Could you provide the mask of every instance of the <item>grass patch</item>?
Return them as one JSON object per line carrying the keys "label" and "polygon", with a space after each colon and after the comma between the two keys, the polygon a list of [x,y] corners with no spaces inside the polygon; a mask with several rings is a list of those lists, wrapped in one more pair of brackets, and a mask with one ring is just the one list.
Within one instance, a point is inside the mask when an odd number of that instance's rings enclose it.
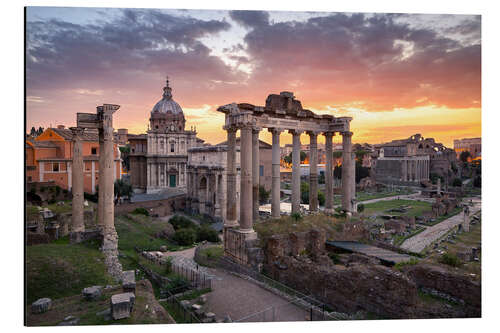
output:
{"label": "grass patch", "polygon": [[185,294],[178,298],[179,301],[186,300],[192,300],[197,298],[203,295],[212,291],[211,288],[204,288],[206,289],[194,290],[189,292]]}
{"label": "grass patch", "polygon": [[460,260],[455,254],[451,253],[445,253],[440,257],[439,262],[453,267],[458,267],[462,264]]}
{"label": "grass patch", "polygon": [[400,262],[394,265],[394,268],[397,270],[401,271],[403,267],[417,264],[419,261],[418,259],[414,258],[413,258],[409,260],[404,262]]}
{"label": "grass patch", "polygon": [[104,285],[113,283],[113,279],[108,275],[102,254],[94,242],[89,243],[75,244],[56,243],[35,245],[26,247],[26,267],[27,289],[26,298],[29,305],[38,298],[47,297],[55,299],[81,293],[83,288],[94,285]]}
{"label": "grass patch", "polygon": [[[369,215],[386,215],[386,214],[390,215],[399,216],[403,215],[408,216],[420,216],[423,212],[432,208],[431,204],[427,202],[411,200],[395,199],[396,200],[381,201],[373,203],[365,204],[364,214]],[[401,207],[399,206],[410,206],[411,208],[407,211],[403,213],[397,212],[385,212],[388,210]]]}
{"label": "grass patch", "polygon": [[287,234],[293,232],[302,232],[310,230],[314,228],[324,229],[327,233],[327,237],[331,237],[335,235],[340,227],[336,226],[345,222],[344,220],[335,218],[321,214],[317,214],[315,215],[303,216],[301,220],[297,222],[292,216],[283,216],[277,219],[271,219],[255,224],[254,228],[261,240],[266,239],[273,235],[282,234]]}

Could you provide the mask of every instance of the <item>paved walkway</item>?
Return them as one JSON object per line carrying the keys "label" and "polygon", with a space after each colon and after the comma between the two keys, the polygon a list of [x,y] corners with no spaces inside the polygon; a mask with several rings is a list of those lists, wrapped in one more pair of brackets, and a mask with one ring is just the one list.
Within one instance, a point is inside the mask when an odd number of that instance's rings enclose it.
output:
{"label": "paved walkway", "polygon": [[228,273],[223,270],[200,266],[193,260],[195,248],[191,248],[183,251],[169,252],[164,254],[173,257],[173,262],[177,264],[192,268],[201,270],[209,276],[213,278],[212,283],[212,292],[207,294],[207,310],[216,314],[217,319],[224,319],[228,314],[233,321],[241,320],[245,322],[280,321],[304,321],[309,313],[298,306],[291,304],[285,299],[260,287],[256,284]]}
{"label": "paved walkway", "polygon": [[[427,247],[447,233],[451,229],[459,224],[463,222],[463,212],[460,213],[445,220],[433,226],[427,228],[422,232],[404,241],[400,248],[417,253],[423,251]],[[477,198],[465,198],[462,202],[468,202],[472,199],[473,201],[473,205],[470,209],[470,216],[471,216],[481,209],[481,201]]]}
{"label": "paved walkway", "polygon": [[409,255],[399,253],[384,249],[370,245],[357,242],[349,241],[327,241],[326,244],[342,249],[347,250],[351,252],[355,252],[364,254],[368,256],[374,257],[386,262],[393,264],[409,261],[413,257]]}

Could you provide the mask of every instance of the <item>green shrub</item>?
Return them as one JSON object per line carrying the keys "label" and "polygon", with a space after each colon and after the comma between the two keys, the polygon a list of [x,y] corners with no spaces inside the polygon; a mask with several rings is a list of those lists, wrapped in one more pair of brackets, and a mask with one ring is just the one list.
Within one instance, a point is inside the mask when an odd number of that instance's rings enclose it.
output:
{"label": "green shrub", "polygon": [[168,257],[165,264],[165,275],[167,275],[171,273],[172,271],[172,265],[173,257]]}
{"label": "green shrub", "polygon": [[340,259],[338,254],[336,253],[329,253],[328,255],[329,257],[335,265],[336,265],[340,263]]}
{"label": "green shrub", "polygon": [[320,206],[324,206],[326,200],[325,198],[325,194],[321,191],[318,190],[318,201]]}
{"label": "green shrub", "polygon": [[132,212],[132,214],[141,214],[147,216],[149,216],[150,215],[148,210],[142,207],[141,207],[134,209]]}
{"label": "green shrub", "polygon": [[196,242],[207,241],[216,243],[219,242],[218,232],[209,226],[207,225],[202,225],[197,231],[197,232]]}
{"label": "green shrub", "polygon": [[190,286],[189,281],[181,276],[176,276],[172,278],[171,278],[169,283],[168,283],[166,287],[167,291],[170,291],[174,293],[178,293],[183,291],[189,289]]}
{"label": "green shrub", "polygon": [[195,223],[188,219],[182,216],[175,215],[170,220],[169,218],[169,223],[173,226],[175,230],[182,229],[197,229],[198,227]]}
{"label": "green shrub", "polygon": [[478,176],[474,178],[473,182],[473,186],[476,187],[480,188],[481,186],[481,176]]}
{"label": "green shrub", "polygon": [[295,212],[291,214],[291,216],[296,222],[302,219],[302,215],[300,213],[296,212]]}
{"label": "green shrub", "polygon": [[358,204],[357,210],[359,213],[363,212],[365,207],[364,204]]}
{"label": "green shrub", "polygon": [[394,265],[394,268],[398,270],[401,270],[404,266],[408,266],[417,264],[419,262],[418,259],[412,258],[410,260],[402,262],[400,262]]}
{"label": "green shrub", "polygon": [[458,178],[455,178],[452,183],[452,186],[457,187],[463,186],[462,185],[462,180]]}
{"label": "green shrub", "polygon": [[458,257],[454,254],[449,253],[445,253],[440,257],[439,262],[440,262],[447,265],[455,267],[457,267],[461,265],[461,263]]}
{"label": "green shrub", "polygon": [[175,233],[172,239],[180,245],[184,245],[186,246],[191,245],[196,241],[197,237],[197,232],[193,229],[188,228],[184,229],[178,229]]}

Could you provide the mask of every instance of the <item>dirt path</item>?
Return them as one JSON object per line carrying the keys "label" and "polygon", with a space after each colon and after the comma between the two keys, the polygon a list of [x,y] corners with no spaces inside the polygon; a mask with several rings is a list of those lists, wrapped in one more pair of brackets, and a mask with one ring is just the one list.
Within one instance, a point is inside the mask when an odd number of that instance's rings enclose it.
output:
{"label": "dirt path", "polygon": [[[304,321],[309,313],[298,306],[291,304],[285,299],[273,293],[262,288],[256,284],[244,279],[231,274],[221,269],[201,267],[198,268],[205,271],[209,275],[214,277],[212,281],[212,292],[207,294],[208,305],[207,310],[216,314],[217,319],[223,319],[228,315],[234,321],[241,320],[247,322],[278,321]],[[186,266],[196,267],[198,265],[193,260],[195,248],[191,248],[183,251],[169,252],[165,254],[174,257],[174,261]]]}
{"label": "dirt path", "polygon": [[[404,241],[400,248],[404,248],[403,249],[418,253],[422,251],[427,247],[447,233],[451,229],[459,224],[463,222],[463,212],[460,213],[445,220],[433,226],[427,228],[422,232]],[[470,209],[470,217],[475,213],[481,209],[481,203],[480,199],[474,198],[473,206]],[[467,198],[463,200],[466,202],[472,199],[471,198]]]}

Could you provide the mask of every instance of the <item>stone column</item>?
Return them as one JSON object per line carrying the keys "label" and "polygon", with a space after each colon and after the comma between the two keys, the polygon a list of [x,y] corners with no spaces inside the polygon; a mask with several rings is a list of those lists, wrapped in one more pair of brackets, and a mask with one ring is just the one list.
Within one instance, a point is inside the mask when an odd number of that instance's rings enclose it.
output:
{"label": "stone column", "polygon": [[301,197],[300,190],[300,149],[301,145],[300,140],[300,136],[301,132],[296,130],[291,130],[289,131],[293,136],[293,141],[292,164],[292,200],[291,205],[292,203],[291,212],[294,213],[300,213],[300,201]]}
{"label": "stone column", "polygon": [[252,198],[253,206],[253,219],[254,221],[258,220],[259,216],[259,187],[260,165],[259,142],[259,136],[260,128],[253,128],[252,131],[252,180],[253,200]]}
{"label": "stone column", "polygon": [[103,180],[104,182],[104,177],[102,173],[102,167],[104,164],[104,131],[99,127],[99,169],[98,167],[99,178],[97,182],[98,189],[97,198],[97,225],[98,229],[102,232],[104,228],[104,185]]}
{"label": "stone column", "polygon": [[227,129],[228,146],[227,155],[227,184],[226,191],[227,195],[226,204],[226,216],[225,227],[233,227],[238,225],[237,221],[236,182],[236,134],[237,128],[231,127]]}
{"label": "stone column", "polygon": [[312,212],[316,212],[318,209],[318,182],[317,165],[318,161],[317,138],[317,133],[313,132],[308,132],[310,137],[309,154],[309,167],[310,165],[309,180],[310,185],[309,188],[309,210]]}
{"label": "stone column", "polygon": [[104,104],[102,107],[98,107],[98,115],[101,120],[103,132],[103,164],[99,168],[100,178],[103,178],[102,184],[104,193],[103,212],[103,220],[104,222],[102,250],[105,257],[105,261],[109,274],[119,281],[122,276],[122,267],[118,259],[118,236],[115,229],[114,222],[114,153],[113,130],[113,124],[112,120],[113,114],[120,106]]}
{"label": "stone column", "polygon": [[239,223],[241,232],[253,232],[252,221],[253,218],[252,191],[252,129],[249,125],[241,127],[240,152],[240,166],[241,170],[240,185],[240,219]]}
{"label": "stone column", "polygon": [[352,181],[353,173],[351,169],[355,167],[353,163],[352,156],[352,141],[351,143],[352,132],[343,132],[342,135],[343,152],[342,157],[343,157],[342,168],[342,207],[345,211],[353,213],[353,206],[352,201],[353,197],[352,188]]}
{"label": "stone column", "polygon": [[333,147],[332,138],[335,133],[329,132],[324,132],[325,140],[325,151],[326,159],[325,182],[326,191],[325,196],[325,213],[333,213],[334,209],[333,208],[334,197],[333,186]]}
{"label": "stone column", "polygon": [[80,243],[83,239],[82,234],[85,230],[84,219],[84,170],[82,150],[82,140],[81,136],[83,132],[83,128],[73,127],[71,129],[73,136],[73,149],[72,172],[72,225],[70,238],[72,242]]}
{"label": "stone column", "polygon": [[272,197],[271,202],[271,216],[274,218],[280,218],[280,136],[281,130],[275,129],[268,129],[272,134],[272,184],[271,193]]}
{"label": "stone column", "polygon": [[407,167],[406,160],[403,160],[402,163],[402,181],[406,181],[406,176],[407,170],[406,165]]}

